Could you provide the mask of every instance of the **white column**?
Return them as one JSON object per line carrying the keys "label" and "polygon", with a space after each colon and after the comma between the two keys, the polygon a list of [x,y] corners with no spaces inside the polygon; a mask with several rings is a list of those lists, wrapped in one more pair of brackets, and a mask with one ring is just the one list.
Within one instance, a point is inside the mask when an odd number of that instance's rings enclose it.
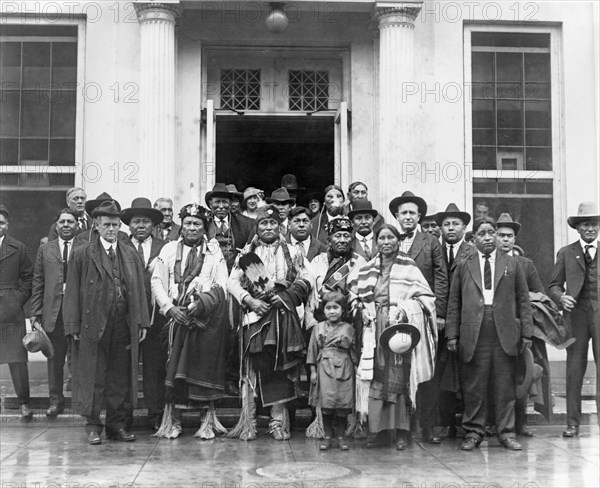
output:
{"label": "white column", "polygon": [[401,194],[404,190],[409,189],[416,192],[406,181],[405,169],[412,168],[411,163],[418,163],[414,144],[415,136],[412,130],[415,110],[417,104],[416,95],[407,96],[414,84],[414,65],[415,61],[414,44],[414,22],[421,9],[422,2],[390,3],[376,4],[374,13],[379,29],[379,173],[380,189],[376,208],[385,213],[392,198]]}
{"label": "white column", "polygon": [[161,196],[173,198],[175,190],[176,135],[175,130],[175,22],[180,10],[179,3],[149,3],[134,3],[141,28],[140,116],[140,180],[144,195],[153,200]]}

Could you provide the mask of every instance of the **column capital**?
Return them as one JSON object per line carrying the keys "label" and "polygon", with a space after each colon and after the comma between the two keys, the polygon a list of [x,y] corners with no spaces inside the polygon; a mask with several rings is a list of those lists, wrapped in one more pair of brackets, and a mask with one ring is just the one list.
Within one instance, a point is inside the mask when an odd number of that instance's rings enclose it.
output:
{"label": "column capital", "polygon": [[414,22],[421,10],[423,3],[422,1],[405,1],[401,2],[376,2],[373,11],[373,16],[378,22],[379,29],[389,26],[395,25],[410,28],[414,28]]}
{"label": "column capital", "polygon": [[134,6],[139,24],[149,21],[153,21],[160,20],[175,23],[176,18],[181,14],[181,6],[179,1],[171,2],[139,1],[135,1]]}

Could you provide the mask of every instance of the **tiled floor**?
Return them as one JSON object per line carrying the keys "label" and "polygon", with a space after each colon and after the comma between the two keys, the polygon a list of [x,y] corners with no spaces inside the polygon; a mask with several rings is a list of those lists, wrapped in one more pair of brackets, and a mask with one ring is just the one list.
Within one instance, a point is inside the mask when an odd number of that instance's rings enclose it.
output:
{"label": "tiled floor", "polygon": [[521,452],[510,452],[501,447],[495,439],[490,439],[472,453],[459,451],[460,440],[446,441],[440,447],[413,442],[407,451],[398,452],[390,448],[367,451],[364,441],[354,441],[349,452],[335,450],[320,453],[317,441],[306,439],[301,431],[295,432],[291,441],[277,442],[266,435],[251,443],[225,439],[202,441],[193,437],[194,429],[186,429],[183,436],[176,440],[159,440],[150,436],[150,431],[136,431],[137,441],[133,443],[105,441],[99,446],[88,446],[82,426],[62,423],[38,423],[24,424],[10,422],[0,426],[0,479],[2,488],[81,487],[95,488],[124,487],[281,488],[399,487],[404,488],[477,488],[600,487],[599,466],[599,435],[597,426],[584,426],[579,438],[568,440],[561,438],[561,426],[537,426],[535,438],[521,440],[526,448]]}

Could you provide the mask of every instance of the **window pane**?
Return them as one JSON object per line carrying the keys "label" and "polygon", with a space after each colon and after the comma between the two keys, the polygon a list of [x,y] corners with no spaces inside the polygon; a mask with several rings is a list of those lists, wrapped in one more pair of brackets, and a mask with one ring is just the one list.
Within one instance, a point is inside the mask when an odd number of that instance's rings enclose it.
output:
{"label": "window pane", "polygon": [[472,55],[472,82],[494,82],[494,53],[474,52]]}
{"label": "window pane", "polygon": [[529,99],[550,99],[551,95],[551,87],[550,83],[536,82],[527,82],[525,85],[525,93],[524,98]]}
{"label": "window pane", "polygon": [[473,129],[473,145],[496,145],[495,131],[492,129]]}
{"label": "window pane", "polygon": [[4,88],[9,88],[5,85],[10,83],[10,88],[20,88],[21,54],[21,44],[17,42],[2,42],[0,45],[0,81],[3,85]]}
{"label": "window pane", "polygon": [[57,86],[61,88],[67,88],[76,82],[77,70],[77,44],[72,42],[68,42],[64,43],[52,43],[52,80],[53,86]]}
{"label": "window pane", "polygon": [[519,147],[499,147],[497,151],[498,169],[503,170],[520,170],[524,169],[524,165],[523,148]]}
{"label": "window pane", "polygon": [[540,194],[553,195],[553,184],[552,180],[528,180],[526,183],[526,190],[528,194]]}
{"label": "window pane", "polygon": [[495,128],[494,101],[473,100],[473,128]]}
{"label": "window pane", "polygon": [[18,165],[18,139],[0,139],[0,165]]}
{"label": "window pane", "polygon": [[523,131],[520,129],[503,129],[498,131],[498,146],[518,146],[523,145]]}
{"label": "window pane", "polygon": [[550,57],[549,53],[525,53],[525,82],[533,81],[549,83],[550,81]]}
{"label": "window pane", "polygon": [[472,83],[472,98],[483,99],[495,99],[496,97],[495,90],[495,86],[494,82],[481,82],[477,83]]}
{"label": "window pane", "polygon": [[0,136],[11,136],[18,137],[19,133],[19,101],[20,95],[19,91],[3,90],[0,93]]}
{"label": "window pane", "polygon": [[22,102],[21,137],[48,137],[49,127],[49,102],[50,96],[47,90],[22,91]]}
{"label": "window pane", "polygon": [[75,139],[52,139],[50,142],[50,164],[59,166],[68,165],[75,165]]}
{"label": "window pane", "polygon": [[498,128],[523,128],[522,111],[522,103],[518,101],[498,101],[497,106],[497,110]]}
{"label": "window pane", "polygon": [[526,146],[551,146],[551,130],[538,129],[526,130]]}
{"label": "window pane", "polygon": [[44,42],[23,42],[23,88],[47,88],[50,82],[50,43]]}
{"label": "window pane", "polygon": [[526,170],[541,170],[548,171],[552,170],[552,152],[551,148],[526,148]]}
{"label": "window pane", "polygon": [[496,159],[496,150],[493,146],[492,148],[486,147],[473,147],[473,168],[478,170],[487,169],[491,169],[495,170],[497,168]]}
{"label": "window pane", "polygon": [[51,103],[51,136],[58,136],[73,137],[75,134],[75,123],[76,109],[75,101],[76,95],[74,91],[62,91],[58,92],[53,92]]}
{"label": "window pane", "polygon": [[497,82],[515,82],[519,83],[522,82],[522,69],[523,55],[520,53],[505,53],[501,52],[496,53],[497,73]]}
{"label": "window pane", "polygon": [[511,99],[523,97],[522,88],[523,88],[520,82],[506,82],[504,83],[497,83],[497,98],[507,98]]}
{"label": "window pane", "polygon": [[525,122],[527,128],[551,128],[551,111],[550,102],[538,101],[527,101],[525,104]]}
{"label": "window pane", "polygon": [[21,139],[21,159],[20,164],[25,165],[48,164],[48,139]]}

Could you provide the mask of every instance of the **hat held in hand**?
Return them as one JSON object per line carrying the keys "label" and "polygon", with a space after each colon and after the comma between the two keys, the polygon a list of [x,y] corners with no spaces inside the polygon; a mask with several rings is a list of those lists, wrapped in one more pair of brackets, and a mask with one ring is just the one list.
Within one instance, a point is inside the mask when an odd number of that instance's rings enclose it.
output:
{"label": "hat held in hand", "polygon": [[39,326],[38,328],[26,334],[22,340],[23,345],[27,351],[33,353],[41,351],[47,359],[52,359],[54,355],[53,347],[51,342],[45,331]]}

